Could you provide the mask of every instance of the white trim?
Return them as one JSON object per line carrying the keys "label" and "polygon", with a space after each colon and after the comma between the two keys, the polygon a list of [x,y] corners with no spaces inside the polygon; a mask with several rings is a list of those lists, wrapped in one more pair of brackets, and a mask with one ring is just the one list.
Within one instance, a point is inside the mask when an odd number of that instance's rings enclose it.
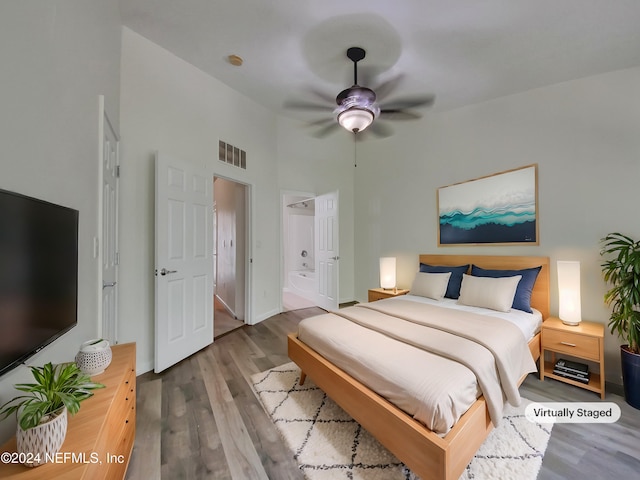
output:
{"label": "white trim", "polygon": [[[97,157],[98,163],[98,177],[97,194],[98,198],[97,207],[97,234],[94,238],[94,246],[93,257],[98,261],[97,275],[98,279],[97,286],[97,298],[98,302],[96,315],[97,321],[97,336],[104,336],[103,327],[103,306],[102,302],[103,288],[103,222],[104,218],[103,213],[104,209],[103,200],[103,187],[104,177],[103,173],[104,151],[104,136],[105,128],[108,128],[117,142],[115,148],[117,153],[116,156],[117,166],[120,167],[120,136],[109,119],[108,115],[105,108],[105,95],[98,95],[98,153]],[[118,200],[118,210],[116,213],[116,231],[115,233],[116,243],[119,243],[119,198]],[[116,310],[116,321],[114,327],[115,340],[117,341],[118,335],[118,313]],[[116,195],[119,195],[119,190],[116,190]]]}
{"label": "white trim", "polygon": [[265,320],[282,312],[278,311],[278,310],[279,309],[274,309],[261,315],[255,318],[255,323],[253,324],[256,324]]}
{"label": "white trim", "polygon": [[[253,312],[252,289],[253,278],[252,280],[253,265],[252,261],[253,257],[253,242],[252,238],[253,226],[253,213],[254,209],[253,200],[253,192],[254,184],[230,176],[217,173],[214,168],[212,179],[212,183],[216,177],[245,186],[245,301],[244,324],[251,325],[257,323],[252,317]],[[215,198],[215,185],[213,191],[213,195],[212,202]]]}

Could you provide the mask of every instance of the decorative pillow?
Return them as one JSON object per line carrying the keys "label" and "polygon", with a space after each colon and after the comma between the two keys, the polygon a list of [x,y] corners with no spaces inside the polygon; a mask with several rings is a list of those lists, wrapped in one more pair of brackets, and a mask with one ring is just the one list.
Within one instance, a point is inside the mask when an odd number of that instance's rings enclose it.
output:
{"label": "decorative pillow", "polygon": [[460,296],[458,302],[465,305],[481,307],[504,312],[508,312],[511,308],[517,287],[522,276],[498,277],[500,278],[471,276],[464,274],[461,286]]}
{"label": "decorative pillow", "polygon": [[460,294],[460,287],[462,280],[462,275],[468,271],[469,265],[453,266],[436,266],[420,263],[420,272],[429,273],[444,273],[451,272],[451,275],[445,296],[447,298],[457,299]]}
{"label": "decorative pillow", "polygon": [[431,273],[417,272],[410,290],[410,294],[431,298],[440,301],[444,296],[448,285],[451,272],[443,273]]}
{"label": "decorative pillow", "polygon": [[529,313],[533,313],[530,305],[532,292],[535,283],[542,266],[518,270],[494,270],[484,269],[473,264],[471,270],[471,275],[481,277],[491,277],[495,278],[521,275],[523,277],[518,284],[513,303],[512,308],[520,310]]}

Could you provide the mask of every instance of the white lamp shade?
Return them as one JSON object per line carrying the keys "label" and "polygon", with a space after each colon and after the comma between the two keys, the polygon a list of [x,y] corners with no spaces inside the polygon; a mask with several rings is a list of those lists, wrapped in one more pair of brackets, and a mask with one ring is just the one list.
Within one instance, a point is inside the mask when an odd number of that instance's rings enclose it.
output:
{"label": "white lamp shade", "polygon": [[559,316],[563,323],[570,325],[578,325],[581,320],[581,304],[580,281],[580,262],[576,261],[557,261],[559,297]]}
{"label": "white lamp shade", "polygon": [[352,107],[340,113],[337,118],[339,124],[344,128],[351,132],[360,132],[367,128],[374,120],[374,115],[370,110],[362,108]]}
{"label": "white lamp shade", "polygon": [[381,288],[387,289],[391,289],[395,288],[396,284],[396,257],[380,257],[380,284]]}

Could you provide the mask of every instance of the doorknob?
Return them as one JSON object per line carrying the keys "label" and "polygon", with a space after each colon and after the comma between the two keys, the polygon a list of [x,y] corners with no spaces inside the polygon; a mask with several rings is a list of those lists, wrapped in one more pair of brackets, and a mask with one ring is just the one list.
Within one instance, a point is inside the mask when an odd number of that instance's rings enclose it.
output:
{"label": "doorknob", "polygon": [[168,270],[164,268],[162,268],[160,272],[161,275],[164,276],[168,274],[176,273],[178,271],[176,270]]}
{"label": "doorknob", "polygon": [[107,282],[103,283],[103,289],[106,288],[110,287],[114,287],[115,286],[117,282]]}
{"label": "doorknob", "polygon": [[331,260],[339,260],[339,256],[333,256],[335,257],[330,257]]}

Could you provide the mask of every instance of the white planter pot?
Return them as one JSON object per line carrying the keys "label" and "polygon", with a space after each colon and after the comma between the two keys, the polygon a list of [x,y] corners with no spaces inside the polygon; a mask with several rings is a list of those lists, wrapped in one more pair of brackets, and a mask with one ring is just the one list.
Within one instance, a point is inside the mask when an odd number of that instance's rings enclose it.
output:
{"label": "white planter pot", "polygon": [[60,449],[65,439],[67,430],[67,409],[63,408],[59,414],[50,420],[35,427],[24,431],[18,424],[16,433],[17,447],[20,462],[29,467],[35,467],[54,460],[56,454]]}
{"label": "white planter pot", "polygon": [[75,363],[82,372],[91,376],[101,374],[110,364],[112,360],[112,353],[108,340],[93,339],[83,343],[75,358]]}

